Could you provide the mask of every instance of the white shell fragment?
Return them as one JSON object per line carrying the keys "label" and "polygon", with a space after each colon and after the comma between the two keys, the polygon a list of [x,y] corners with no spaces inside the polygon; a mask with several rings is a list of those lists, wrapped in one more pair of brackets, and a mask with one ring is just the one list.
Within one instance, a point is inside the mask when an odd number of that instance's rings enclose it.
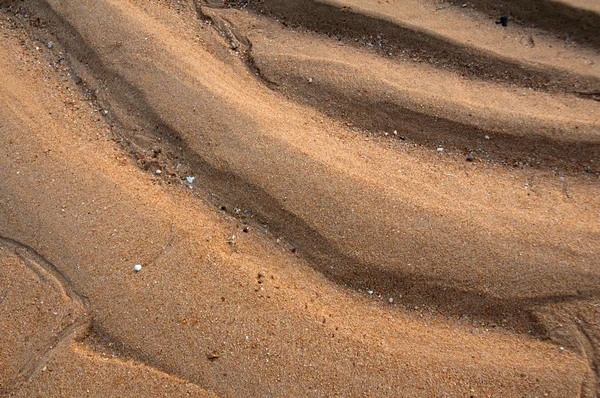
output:
{"label": "white shell fragment", "polygon": [[134,266],[134,271],[137,272],[141,271],[142,267],[142,265],[138,264]]}

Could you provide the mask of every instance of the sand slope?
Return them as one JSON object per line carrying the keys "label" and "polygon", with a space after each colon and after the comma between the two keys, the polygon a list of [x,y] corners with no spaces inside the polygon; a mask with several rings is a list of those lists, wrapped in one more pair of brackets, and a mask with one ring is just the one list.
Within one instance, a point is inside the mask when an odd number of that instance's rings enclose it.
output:
{"label": "sand slope", "polygon": [[[515,1],[515,16],[506,28],[496,24],[485,1],[465,7],[423,1],[378,3],[369,1],[267,1],[225,9],[220,2],[27,0],[1,3],[0,78],[0,170],[1,326],[9,337],[0,341],[3,354],[2,391],[10,395],[104,395],[100,381],[108,378],[112,395],[327,396],[515,396],[596,396],[598,389],[600,294],[599,148],[598,59],[595,26],[569,24],[572,11],[556,6],[545,20]],[[39,314],[20,304],[36,299],[53,309]],[[581,6],[575,11],[593,22],[598,14]],[[549,28],[551,17],[566,23],[562,33]],[[41,274],[28,264],[27,257],[44,266]],[[16,319],[27,319],[33,330],[26,332]]]}

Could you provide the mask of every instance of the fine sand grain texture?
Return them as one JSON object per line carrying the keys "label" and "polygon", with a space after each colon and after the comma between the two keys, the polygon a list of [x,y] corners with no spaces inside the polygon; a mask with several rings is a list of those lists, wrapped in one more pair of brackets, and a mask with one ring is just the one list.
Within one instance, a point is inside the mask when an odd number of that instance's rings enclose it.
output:
{"label": "fine sand grain texture", "polygon": [[597,397],[600,389],[600,16],[594,1],[472,1],[467,3],[427,0],[276,0],[223,2],[219,0],[0,0],[0,395],[23,397],[195,396],[252,397],[456,396]]}

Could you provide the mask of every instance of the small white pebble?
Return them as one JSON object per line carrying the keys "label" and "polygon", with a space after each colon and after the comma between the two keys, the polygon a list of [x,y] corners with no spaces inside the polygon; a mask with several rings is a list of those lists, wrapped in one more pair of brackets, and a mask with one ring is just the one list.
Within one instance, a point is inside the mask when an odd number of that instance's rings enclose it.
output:
{"label": "small white pebble", "polygon": [[487,135],[486,134],[484,138],[487,140],[488,140],[491,138]]}
{"label": "small white pebble", "polygon": [[194,182],[195,178],[196,177],[189,176],[187,178],[186,176],[186,181],[190,184],[192,184]]}
{"label": "small white pebble", "polygon": [[307,79],[308,83],[312,83],[313,81],[312,77],[310,77]]}
{"label": "small white pebble", "polygon": [[370,290],[366,292],[370,295],[371,295],[375,292],[372,290]]}
{"label": "small white pebble", "polygon": [[159,169],[155,171],[155,174],[159,175],[163,172]]}
{"label": "small white pebble", "polygon": [[141,271],[142,267],[142,265],[138,264],[134,266],[134,271],[137,272]]}
{"label": "small white pebble", "polygon": [[440,147],[438,147],[437,150],[437,152],[443,152],[444,150],[444,148]]}
{"label": "small white pebble", "polygon": [[391,304],[395,301],[394,300],[393,298],[389,298],[388,301],[389,304]]}

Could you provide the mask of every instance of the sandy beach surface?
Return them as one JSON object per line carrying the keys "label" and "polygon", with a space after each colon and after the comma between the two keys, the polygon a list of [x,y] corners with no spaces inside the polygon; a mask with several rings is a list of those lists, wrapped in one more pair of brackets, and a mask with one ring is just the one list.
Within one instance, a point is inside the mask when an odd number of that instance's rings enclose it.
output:
{"label": "sandy beach surface", "polygon": [[598,397],[600,387],[600,7],[595,0],[444,0],[0,0],[0,396],[15,397],[442,397]]}

